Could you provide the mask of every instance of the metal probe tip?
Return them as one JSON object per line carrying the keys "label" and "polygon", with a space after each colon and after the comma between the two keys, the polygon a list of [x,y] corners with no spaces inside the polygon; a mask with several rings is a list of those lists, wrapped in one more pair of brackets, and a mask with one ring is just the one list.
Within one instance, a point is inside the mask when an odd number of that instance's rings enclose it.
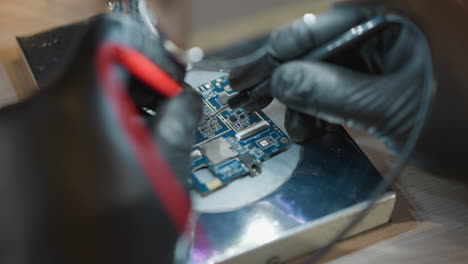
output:
{"label": "metal probe tip", "polygon": [[225,105],[217,110],[217,111],[211,113],[207,116],[207,120],[208,119],[219,114],[225,110],[229,108],[229,105],[227,104]]}

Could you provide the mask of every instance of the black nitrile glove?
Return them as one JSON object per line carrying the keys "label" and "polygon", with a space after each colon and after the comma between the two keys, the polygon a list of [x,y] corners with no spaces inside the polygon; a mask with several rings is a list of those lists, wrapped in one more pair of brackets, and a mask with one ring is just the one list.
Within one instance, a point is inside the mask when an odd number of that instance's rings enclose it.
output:
{"label": "black nitrile glove", "polygon": [[[156,40],[150,38],[125,16],[107,15],[90,19],[74,56],[70,57],[61,73],[37,94],[23,102],[0,110],[0,168],[1,208],[0,233],[0,263],[110,263],[114,264],[147,263],[173,263],[175,243],[181,232],[168,214],[167,202],[155,191],[141,162],[124,131],[117,121],[116,116],[98,81],[95,60],[96,49],[103,40],[111,40],[133,47],[150,58],[178,81],[184,80],[184,67],[173,62]],[[186,183],[189,172],[189,153],[192,148],[193,132],[201,116],[201,100],[196,93],[189,90],[154,107],[157,111],[157,120],[150,120],[148,129],[155,140],[162,158],[166,161],[181,181]],[[121,68],[118,76],[125,85],[129,84],[129,74]],[[182,204],[173,204],[170,210],[182,210]],[[132,121],[143,123],[139,118]],[[169,194],[177,190],[169,189]]]}
{"label": "black nitrile glove", "polygon": [[[252,83],[258,83],[261,74],[255,74],[269,67],[275,67],[272,75],[262,83],[268,82],[267,94],[279,100],[288,107],[286,118],[286,128],[293,140],[302,143],[312,135],[317,123],[315,117],[329,122],[366,130],[377,136],[392,148],[398,150],[405,141],[414,124],[416,114],[419,109],[425,75],[425,67],[430,61],[430,56],[421,45],[426,45],[426,41],[404,26],[391,23],[378,31],[329,58],[325,62],[300,60],[302,56],[332,40],[351,28],[372,18],[384,14],[385,10],[376,6],[349,4],[340,4],[311,21],[311,17],[305,17],[272,33],[268,43],[269,47],[269,63],[264,62],[234,70],[230,76],[232,88],[239,91],[252,88]],[[252,91],[266,89],[254,87]]]}

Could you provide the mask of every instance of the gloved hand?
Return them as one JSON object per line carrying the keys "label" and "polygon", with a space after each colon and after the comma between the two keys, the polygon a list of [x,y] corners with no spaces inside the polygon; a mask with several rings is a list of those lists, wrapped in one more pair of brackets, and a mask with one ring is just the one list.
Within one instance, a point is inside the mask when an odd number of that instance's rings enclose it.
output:
{"label": "gloved hand", "polygon": [[[110,101],[99,81],[95,54],[100,43],[111,40],[133,47],[151,59],[176,80],[181,81],[184,76],[184,67],[173,61],[158,42],[152,39],[128,18],[114,15],[106,15],[89,20],[75,54],[64,65],[63,71],[38,93],[26,101],[0,110],[0,161],[1,203],[2,215],[0,222],[0,263],[173,263],[175,243],[182,230],[190,208],[188,197],[182,186],[173,175],[177,175],[181,183],[186,181],[189,174],[189,153],[192,148],[192,136],[201,116],[201,100],[196,93],[188,90],[173,98],[154,106],[157,112],[157,118],[148,122],[152,137],[156,142],[155,146],[141,130],[136,134],[128,131],[143,124],[141,117],[133,116],[128,120],[127,127],[120,122],[115,110],[126,108]],[[116,77],[124,84],[129,85],[129,74],[121,67]],[[160,166],[150,171],[156,163]],[[142,147],[141,142],[149,144]]]}
{"label": "gloved hand", "polygon": [[399,25],[389,25],[362,41],[329,58],[324,62],[299,60],[300,56],[322,46],[357,25],[386,12],[383,8],[369,5],[345,3],[337,5],[329,11],[316,17],[307,16],[273,32],[268,42],[268,59],[260,64],[244,66],[231,72],[230,78],[232,89],[239,91],[252,88],[252,83],[258,83],[258,73],[269,67],[277,67],[269,79],[253,89],[252,93],[267,94],[278,99],[288,107],[285,123],[287,131],[295,142],[302,142],[308,139],[316,128],[317,118],[333,123],[366,130],[377,136],[392,148],[398,150],[405,141],[413,125],[420,104],[425,71],[425,67],[429,62],[430,54],[420,47],[426,43],[406,27]]}

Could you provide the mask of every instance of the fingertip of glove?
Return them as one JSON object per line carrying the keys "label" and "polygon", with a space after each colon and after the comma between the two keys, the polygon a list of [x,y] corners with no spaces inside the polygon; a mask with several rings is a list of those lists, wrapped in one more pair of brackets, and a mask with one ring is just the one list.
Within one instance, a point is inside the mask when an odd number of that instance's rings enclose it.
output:
{"label": "fingertip of glove", "polygon": [[195,91],[191,89],[187,89],[182,93],[171,99],[171,105],[173,103],[172,112],[174,112],[169,114],[174,114],[184,120],[190,120],[190,123],[193,123],[193,125],[197,125],[202,115],[203,110],[202,105],[202,100],[199,94]]}
{"label": "fingertip of glove", "polygon": [[306,73],[305,70],[305,62],[294,61],[296,62],[290,62],[282,65],[276,69],[273,73],[271,80],[271,93],[273,97],[281,98],[281,97],[285,96],[293,90],[289,88],[293,88],[304,82],[304,77]]}
{"label": "fingertip of glove", "polygon": [[231,70],[227,78],[229,82],[231,85],[231,87],[236,87],[232,89],[234,89],[237,87],[237,83],[240,83],[240,81],[242,78],[242,76],[245,76],[245,71],[244,73],[243,68],[235,68]]}
{"label": "fingertip of glove", "polygon": [[200,94],[192,88],[190,87],[184,87],[184,91],[175,97],[176,98],[182,98],[179,100],[185,100],[189,102],[197,103],[201,104],[202,100]]}
{"label": "fingertip of glove", "polygon": [[320,123],[317,118],[300,112],[295,111],[289,108],[288,108],[285,115],[285,127],[290,137],[294,142],[299,144],[303,143],[312,138],[318,135],[321,135],[323,130],[319,125]]}

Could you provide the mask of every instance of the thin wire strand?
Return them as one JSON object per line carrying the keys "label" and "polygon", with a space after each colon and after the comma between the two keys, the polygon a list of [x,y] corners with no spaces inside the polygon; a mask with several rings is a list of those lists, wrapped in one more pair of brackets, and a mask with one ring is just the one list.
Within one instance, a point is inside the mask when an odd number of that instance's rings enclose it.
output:
{"label": "thin wire strand", "polygon": [[369,196],[366,208],[363,210],[344,228],[325,246],[320,249],[306,260],[304,263],[311,264],[316,262],[328,253],[335,245],[349,234],[356,225],[360,223],[362,219],[366,217],[375,204],[397,178],[409,161],[424,127],[429,112],[434,91],[433,92],[434,85],[432,58],[428,43],[425,37],[414,23],[407,19],[397,15],[387,15],[384,21],[400,24],[408,28],[413,31],[419,39],[423,40],[424,44],[420,46],[428,56],[425,68],[424,85],[422,91],[422,98],[420,108],[417,115],[414,126],[409,136],[406,144],[401,153],[399,160],[389,173],[387,173],[383,180],[373,191]]}

